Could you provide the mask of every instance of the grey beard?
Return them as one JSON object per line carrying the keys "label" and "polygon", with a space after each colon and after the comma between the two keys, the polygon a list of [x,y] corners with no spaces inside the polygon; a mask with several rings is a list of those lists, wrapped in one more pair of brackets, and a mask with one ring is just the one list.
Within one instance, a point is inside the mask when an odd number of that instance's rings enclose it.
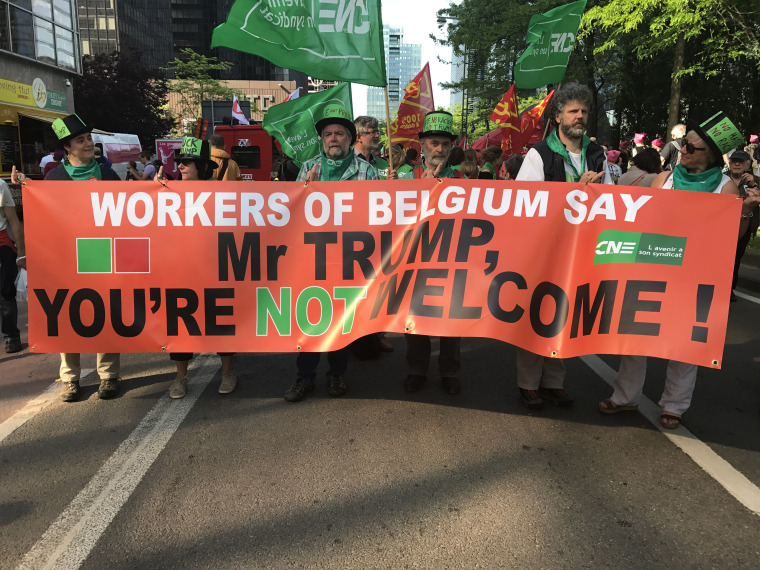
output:
{"label": "grey beard", "polygon": [[561,124],[560,128],[563,134],[569,138],[578,139],[582,138],[585,128],[583,127],[574,128],[570,125]]}

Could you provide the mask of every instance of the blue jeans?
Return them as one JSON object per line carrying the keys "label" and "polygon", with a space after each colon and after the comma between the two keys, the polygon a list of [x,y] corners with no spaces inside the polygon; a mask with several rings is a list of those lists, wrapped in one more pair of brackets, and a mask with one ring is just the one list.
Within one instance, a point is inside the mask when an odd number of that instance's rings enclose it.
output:
{"label": "blue jeans", "polygon": [[18,315],[18,311],[16,299],[16,293],[15,280],[18,273],[18,268],[16,262],[16,254],[10,246],[0,246],[0,317],[2,334],[6,337],[19,339],[20,332],[17,326]]}
{"label": "blue jeans", "polygon": [[[297,357],[297,364],[298,378],[308,382],[314,382],[316,375],[316,369],[319,363],[322,353],[318,352],[300,352]],[[348,348],[346,347],[336,351],[327,352],[327,357],[329,366],[328,375],[343,375],[346,371],[348,360]]]}

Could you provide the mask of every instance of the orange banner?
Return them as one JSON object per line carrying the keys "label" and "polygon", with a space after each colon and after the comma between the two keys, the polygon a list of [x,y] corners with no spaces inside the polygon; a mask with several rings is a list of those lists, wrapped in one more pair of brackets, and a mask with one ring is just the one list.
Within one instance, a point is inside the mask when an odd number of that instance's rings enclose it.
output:
{"label": "orange banner", "polygon": [[496,338],[547,356],[568,357],[591,353],[643,354],[717,367],[721,366],[741,201],[730,196],[633,187],[458,179],[304,183],[270,182],[129,182],[28,182],[24,189],[28,267],[30,347],[42,352],[214,352],[321,351],[339,348],[364,335],[381,331]]}
{"label": "orange banner", "polygon": [[429,67],[427,63],[416,77],[406,86],[404,97],[398,109],[397,118],[392,121],[390,129],[391,137],[391,144],[402,144],[404,148],[413,148],[420,152],[419,134],[423,129],[425,115],[435,109]]}

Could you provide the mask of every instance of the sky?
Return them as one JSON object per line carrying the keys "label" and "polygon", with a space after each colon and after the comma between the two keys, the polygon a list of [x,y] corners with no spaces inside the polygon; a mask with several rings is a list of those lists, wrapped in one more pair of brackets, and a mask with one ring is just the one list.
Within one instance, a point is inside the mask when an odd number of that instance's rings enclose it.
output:
{"label": "sky", "polygon": [[[428,37],[431,33],[439,37],[445,37],[445,26],[443,31],[438,29],[436,14],[438,10],[449,7],[451,3],[458,4],[461,0],[381,0],[383,23],[392,27],[402,28],[404,32],[403,42],[411,44],[420,44],[422,48],[421,69],[427,61],[430,65],[431,77],[434,87],[434,101],[436,106],[449,107],[449,92],[440,88],[439,83],[450,81],[451,72],[449,64],[438,62],[438,55],[447,62],[451,61],[451,48],[437,45]],[[352,89],[354,116],[366,114],[366,86],[353,84]]]}

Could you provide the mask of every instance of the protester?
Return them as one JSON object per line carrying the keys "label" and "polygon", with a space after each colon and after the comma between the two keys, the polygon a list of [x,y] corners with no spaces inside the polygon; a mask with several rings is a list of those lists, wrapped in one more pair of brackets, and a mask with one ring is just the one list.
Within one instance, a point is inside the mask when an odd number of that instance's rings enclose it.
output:
{"label": "protester", "polygon": [[224,139],[221,135],[215,134],[208,138],[211,154],[211,158],[217,166],[215,174],[215,179],[225,181],[241,181],[243,178],[238,163],[230,157],[230,156],[225,150],[225,143]]}
{"label": "protester", "polygon": [[620,166],[624,175],[627,171],[629,162],[631,158],[630,151],[628,150],[629,146],[629,142],[624,140],[619,143],[618,147],[621,153],[620,161]]}
{"label": "protester", "polygon": [[664,146],[660,153],[661,158],[664,169],[672,171],[678,162],[680,155],[680,151],[682,144],[682,140],[686,133],[686,124],[676,124],[671,131],[671,141]]}
{"label": "protester", "polygon": [[644,149],[635,156],[631,162],[631,167],[626,173],[622,175],[618,181],[618,185],[648,187],[650,187],[654,179],[662,170],[659,152],[654,149]]}
{"label": "protester", "polygon": [[458,171],[462,174],[464,178],[469,179],[477,179],[480,174],[480,168],[476,162],[467,160],[462,162]]}
{"label": "protester", "polygon": [[[592,102],[592,95],[587,86],[574,82],[565,84],[556,91],[551,101],[548,115],[557,127],[548,137],[529,149],[516,180],[537,181],[572,182],[579,184],[601,183],[613,184],[609,175],[604,149],[584,134]],[[517,347],[517,382],[522,403],[530,409],[541,409],[546,399],[559,406],[571,406],[573,401],[564,389],[565,366],[561,359],[544,357]]]}
{"label": "protester", "polygon": [[376,118],[368,116],[359,116],[354,121],[355,128],[357,133],[353,151],[362,159],[370,163],[377,173],[380,179],[386,179],[388,176],[388,170],[389,166],[388,161],[376,155],[381,150],[379,142],[380,138],[379,124]]}
{"label": "protester", "polygon": [[[356,143],[357,135],[356,128],[348,110],[339,103],[332,103],[323,106],[318,113],[315,127],[322,143],[322,149],[319,155],[303,163],[297,180],[309,183],[314,181],[378,180],[378,175],[372,166],[352,151],[351,146]],[[294,402],[303,400],[315,387],[316,370],[322,353],[301,351],[297,358],[297,380],[284,395],[285,401]],[[331,397],[342,397],[349,389],[344,379],[348,358],[348,348],[343,348],[326,353],[329,366],[327,374],[328,392]]]}
{"label": "protester", "polygon": [[608,172],[613,183],[617,183],[622,175],[622,171],[619,165],[619,162],[621,154],[620,151],[614,150],[610,150],[606,152],[607,158]]}
{"label": "protester", "polygon": [[129,161],[128,164],[127,169],[127,173],[125,179],[126,180],[137,180],[133,174],[132,175],[133,170],[136,170],[136,162],[134,161]]}
{"label": "protester", "polygon": [[[419,135],[423,157],[422,164],[403,177],[420,179],[425,178],[462,178],[463,174],[447,165],[455,136],[453,132],[453,118],[450,113],[443,111],[433,111],[426,114],[423,125],[423,130]],[[426,383],[431,351],[431,339],[428,335],[414,334],[405,334],[407,346],[406,359],[409,365],[409,372],[404,381],[405,392],[416,392]],[[449,394],[454,395],[459,393],[461,389],[459,377],[461,342],[460,337],[440,337],[440,346],[438,364],[443,389]]]}
{"label": "protester", "polygon": [[99,145],[95,145],[94,152],[95,159],[98,163],[106,166],[112,169],[113,165],[112,162],[105,156],[103,155],[102,150]]}
{"label": "protester", "polygon": [[[180,151],[174,159],[183,181],[205,181],[214,179],[214,171],[218,166],[216,161],[212,157],[209,142],[191,137],[184,137]],[[193,353],[170,353],[170,359],[175,362],[177,372],[169,390],[169,394],[172,399],[181,399],[186,395],[188,380],[188,370],[189,362],[193,357]],[[218,390],[218,394],[228,394],[235,390],[237,383],[236,375],[232,370],[232,359],[235,353],[220,353],[222,372],[221,382]],[[158,173],[159,179],[163,178],[163,168]]]}
{"label": "protester", "polygon": [[408,172],[411,172],[412,168],[406,162],[406,155],[403,148],[400,144],[395,144],[391,149],[390,169],[394,171],[398,177]]}
{"label": "protester", "polygon": [[155,178],[157,171],[155,167],[150,161],[151,155],[148,151],[141,151],[139,155],[139,161],[143,164],[144,168],[142,172],[139,172],[136,168],[128,167],[128,172],[133,176],[135,180],[152,180]]}
{"label": "protester", "polygon": [[448,164],[451,168],[455,170],[459,170],[464,159],[464,149],[457,146],[453,146],[451,151],[449,155]]}
{"label": "protester", "polygon": [[760,139],[757,134],[751,134],[749,137],[749,144],[743,148],[751,158],[752,162],[751,166],[753,174],[760,177],[760,145],[757,143]]}
{"label": "protester", "polygon": [[39,164],[39,168],[44,172],[44,170],[47,164],[54,160],[54,150],[50,150],[52,151],[48,151],[48,153],[43,156]]}
{"label": "protester", "polygon": [[[714,130],[722,135],[736,130],[724,113],[720,113],[701,125],[687,120],[687,133],[682,145],[680,161],[673,170],[660,173],[652,184],[652,188],[672,188],[684,190],[738,195],[739,191],[735,183],[721,172],[723,163],[722,154],[731,147],[726,148],[728,137],[716,140],[708,135]],[[668,364],[664,390],[659,403],[661,410],[661,426],[672,430],[680,425],[682,415],[688,410],[696,382],[698,366],[671,360]],[[621,357],[620,367],[614,385],[614,392],[609,398],[599,403],[599,410],[605,414],[637,409],[641,397],[646,374],[647,357],[643,356],[626,356]],[[754,209],[760,204],[760,191],[756,188],[749,188],[742,206],[739,237],[746,232]]]}
{"label": "protester", "polygon": [[46,164],[43,171],[43,178],[46,177],[49,172],[55,168],[59,167],[65,155],[64,151],[61,149],[56,149],[53,154],[53,159]]}
{"label": "protester", "polygon": [[[8,185],[0,178],[0,317],[5,353],[15,353],[21,351],[23,347],[20,338],[20,331],[18,327],[18,310],[16,298],[16,287],[15,282],[19,268],[26,268],[26,259],[23,227],[17,216],[15,203]],[[9,235],[9,228],[13,236]]]}
{"label": "protester", "polygon": [[[61,147],[66,151],[67,157],[63,159],[61,166],[50,171],[44,180],[66,180],[85,181],[102,180],[111,181],[120,180],[119,176],[110,168],[95,161],[95,147],[91,134],[93,127],[86,124],[77,114],[53,120],[52,127]],[[120,368],[120,353],[97,353],[97,370],[100,380],[98,395],[100,399],[110,399],[117,395],[119,387],[118,383]],[[81,374],[80,353],[61,353],[60,379],[62,384],[61,399],[65,402],[73,402],[79,399],[81,392],[79,383]],[[25,179],[23,173],[18,172],[14,165],[11,179],[13,183],[19,183]]]}
{"label": "protester", "polygon": [[508,158],[505,162],[506,171],[507,175],[507,179],[511,180],[515,180],[518,174],[524,160],[523,155],[515,154]]}
{"label": "protester", "polygon": [[417,159],[419,155],[417,150],[411,147],[406,149],[406,164],[410,166],[413,169],[419,166],[420,164]]}
{"label": "protester", "polygon": [[296,181],[300,168],[295,164],[291,158],[284,154],[275,158],[272,165],[270,173],[270,181]]}
{"label": "protester", "polygon": [[[740,196],[746,198],[748,189],[758,187],[758,179],[752,174],[751,163],[751,158],[749,154],[742,150],[737,150],[729,157],[729,177],[737,186]],[[752,211],[753,215],[746,230],[740,237],[737,246],[733,273],[731,301],[737,301],[734,291],[738,283],[738,274],[741,261],[751,238],[755,235],[760,221],[760,209],[756,208]]]}
{"label": "protester", "polygon": [[497,179],[497,173],[500,169],[503,161],[503,153],[501,147],[494,145],[484,149],[481,154],[481,159],[483,162],[478,178],[485,179]]}

